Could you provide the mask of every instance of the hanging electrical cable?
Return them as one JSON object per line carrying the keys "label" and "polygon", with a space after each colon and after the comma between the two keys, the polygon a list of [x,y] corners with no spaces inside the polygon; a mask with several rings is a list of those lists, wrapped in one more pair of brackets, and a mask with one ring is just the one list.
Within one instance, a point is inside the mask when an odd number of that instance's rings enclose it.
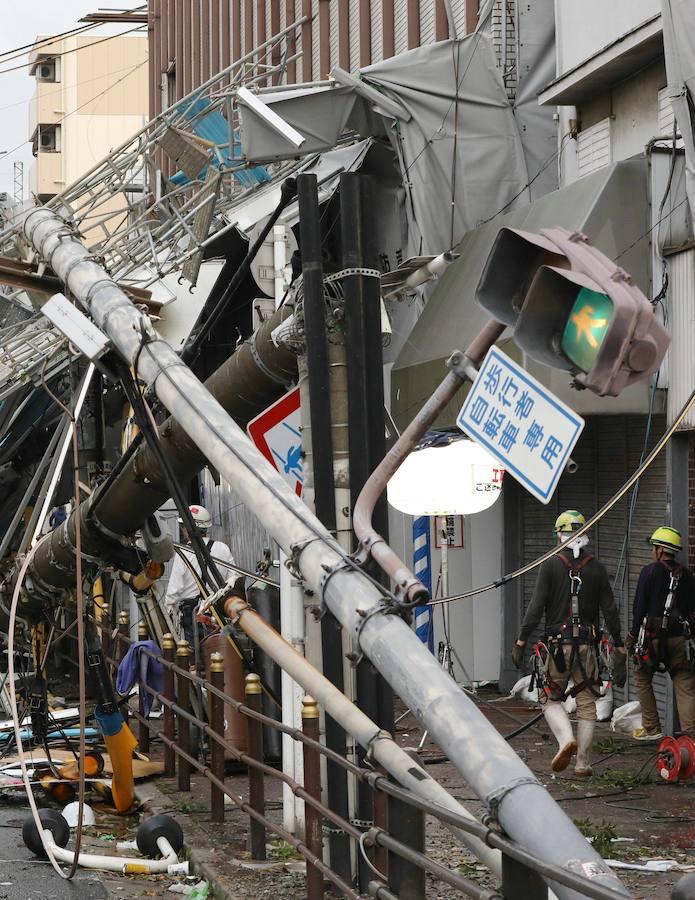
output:
{"label": "hanging electrical cable", "polygon": [[[599,511],[574,533],[575,540],[585,534],[599,522],[625,495],[651,465],[663,450],[695,404],[695,390],[694,390],[670,426],[644,461],[623,485],[604,505]],[[436,600],[428,601],[430,606],[468,599],[498,588],[516,579],[533,571],[546,561],[562,550],[564,545],[560,544],[529,563],[495,581],[463,593]]]}

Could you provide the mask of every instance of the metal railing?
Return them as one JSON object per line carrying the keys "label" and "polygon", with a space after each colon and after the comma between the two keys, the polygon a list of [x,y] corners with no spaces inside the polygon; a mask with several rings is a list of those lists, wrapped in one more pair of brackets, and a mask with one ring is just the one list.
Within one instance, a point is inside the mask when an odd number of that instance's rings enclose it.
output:
{"label": "metal railing", "polygon": [[[511,841],[489,816],[479,822],[424,801],[386,777],[382,772],[359,766],[320,743],[318,707],[311,697],[304,698],[301,730],[287,725],[261,712],[262,689],[258,675],[246,675],[244,703],[224,691],[224,665],[221,653],[211,654],[209,679],[190,671],[191,649],[185,641],[176,644],[171,635],[165,635],[161,654],[142,647],[141,651],[164,667],[162,692],[141,683],[138,692],[138,710],[124,706],[124,717],[137,721],[140,750],[147,752],[154,737],[162,740],[165,775],[176,778],[179,791],[190,792],[193,770],[210,782],[210,821],[223,823],[225,815],[225,796],[249,819],[249,848],[252,859],[265,860],[267,832],[271,832],[294,848],[307,861],[307,900],[322,900],[325,879],[342,895],[355,900],[368,896],[391,900],[425,900],[425,873],[476,900],[534,900],[548,897],[548,882],[556,882],[596,900],[624,900],[624,894],[569,870],[543,861]],[[429,857],[425,851],[425,819],[427,815],[481,839],[502,853],[502,886],[498,889],[485,887]],[[321,801],[321,756],[344,768],[351,776],[373,788],[373,822],[349,822],[330,809]],[[359,890],[339,876],[324,860],[324,823],[343,832],[368,859],[375,878]],[[305,803],[305,835],[296,836],[266,816],[265,778],[277,779]],[[263,726],[281,731],[302,744],[304,763],[303,784],[265,762],[263,746]],[[110,630],[107,608],[103,610],[101,621],[109,664],[116,669],[132,642],[127,612],[120,613],[117,629]],[[225,736],[225,705],[247,718],[248,750],[241,750]],[[248,769],[248,801],[225,784],[225,754]],[[160,702],[162,709],[162,729],[158,732],[144,713],[145,692]],[[191,725],[207,739],[207,762],[202,762],[189,751]],[[191,698],[192,689],[204,689],[207,699],[207,720],[194,713]],[[403,832],[403,821],[409,821],[405,842],[389,832],[389,816],[400,822],[399,832]],[[146,626],[139,625],[138,640],[147,640]]]}

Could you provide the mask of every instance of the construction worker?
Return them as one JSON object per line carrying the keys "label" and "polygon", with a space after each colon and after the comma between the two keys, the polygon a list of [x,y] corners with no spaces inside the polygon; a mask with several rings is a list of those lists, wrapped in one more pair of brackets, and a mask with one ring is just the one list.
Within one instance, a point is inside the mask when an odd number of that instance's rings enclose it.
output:
{"label": "construction worker", "polygon": [[[190,545],[182,551],[186,557],[186,562],[177,554],[174,559],[164,604],[176,625],[179,621],[179,629],[192,648],[194,645],[194,635],[195,611],[202,597],[199,583],[191,570],[200,578],[200,566],[190,543],[190,537],[186,529],[182,527],[183,542]],[[193,505],[189,509],[194,522],[206,543],[211,555],[222,562],[234,565],[234,559],[230,549],[225,543],[206,538],[213,521],[208,511],[203,506]],[[179,524],[183,524],[179,518]]]}
{"label": "construction worker", "polygon": [[[557,518],[554,529],[557,539],[567,547],[541,565],[532,599],[526,612],[519,636],[512,650],[512,660],[521,669],[526,641],[544,616],[546,637],[534,648],[535,675],[545,718],[558,743],[558,750],[551,763],[552,771],[565,770],[576,750],[575,776],[584,777],[592,774],[589,758],[596,718],[596,701],[600,686],[597,652],[599,632],[599,613],[602,613],[616,649],[614,668],[625,670],[625,652],[621,638],[619,617],[605,567],[586,550],[588,539],[585,535],[573,540],[573,533],[586,523],[584,516],[576,510],[567,510]],[[578,722],[576,740],[563,702],[569,694],[576,697]],[[570,677],[575,686],[568,692]],[[625,676],[618,673],[616,680]]]}
{"label": "construction worker", "polygon": [[695,580],[689,571],[677,562],[675,556],[682,548],[681,534],[670,526],[661,526],[654,531],[650,538],[653,562],[641,569],[634,601],[632,627],[625,644],[633,651],[633,660],[636,666],[635,679],[642,715],[642,727],[632,732],[636,740],[661,740],[663,736],[652,685],[653,676],[658,671],[668,672],[672,681],[682,730],[695,737],[695,647],[691,636],[695,626]]}

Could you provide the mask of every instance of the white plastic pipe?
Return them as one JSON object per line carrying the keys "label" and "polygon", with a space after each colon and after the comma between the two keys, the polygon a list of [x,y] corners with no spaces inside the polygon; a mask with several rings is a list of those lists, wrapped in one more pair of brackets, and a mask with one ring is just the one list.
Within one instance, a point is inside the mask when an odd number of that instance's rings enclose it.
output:
{"label": "white plastic pipe", "polygon": [[[160,836],[157,840],[157,845],[162,855],[160,859],[154,860],[143,859],[139,860],[131,858],[84,853],[80,853],[78,859],[79,866],[83,868],[117,872],[123,874],[153,874],[166,873],[169,867],[178,863],[178,856],[166,837]],[[72,864],[74,857],[74,851],[58,846],[55,842],[50,829],[44,829],[44,837],[56,859],[68,864]]]}

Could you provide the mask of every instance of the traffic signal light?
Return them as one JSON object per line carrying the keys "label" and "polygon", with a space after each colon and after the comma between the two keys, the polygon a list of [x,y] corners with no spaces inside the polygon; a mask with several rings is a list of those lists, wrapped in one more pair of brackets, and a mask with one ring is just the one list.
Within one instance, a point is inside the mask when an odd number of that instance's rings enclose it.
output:
{"label": "traffic signal light", "polygon": [[656,317],[650,303],[625,272],[592,245],[583,234],[557,227],[543,230],[538,234],[503,227],[498,234],[481,276],[476,295],[478,302],[499,321],[515,327],[514,340],[530,357],[548,366],[569,371],[577,388],[587,388],[600,395],[618,396],[624,388],[657,370],[670,344],[670,337]]}

